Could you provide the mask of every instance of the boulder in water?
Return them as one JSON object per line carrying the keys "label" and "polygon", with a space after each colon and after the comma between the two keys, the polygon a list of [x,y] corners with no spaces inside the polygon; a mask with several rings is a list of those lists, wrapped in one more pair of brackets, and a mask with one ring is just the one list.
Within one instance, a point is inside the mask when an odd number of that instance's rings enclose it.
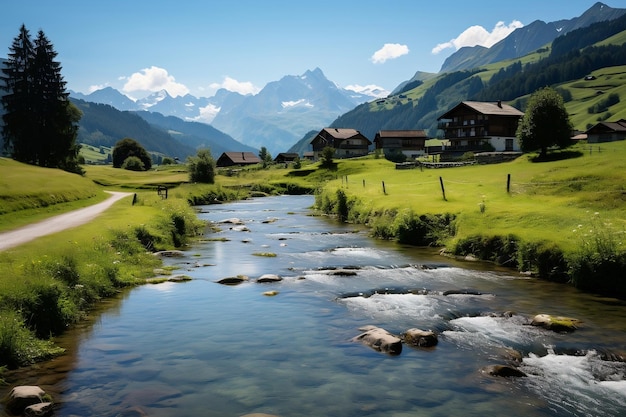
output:
{"label": "boulder in water", "polygon": [[526,377],[526,374],[520,370],[512,366],[506,365],[490,365],[482,369],[482,372],[488,374],[492,376],[501,377]]}
{"label": "boulder in water", "polygon": [[229,277],[223,278],[217,281],[217,283],[225,285],[238,285],[244,282],[248,281],[248,277],[244,275],[238,275],[234,277]]}
{"label": "boulder in water", "polygon": [[403,341],[407,344],[418,347],[432,347],[438,344],[438,340],[437,335],[431,331],[427,331],[415,328],[412,328],[403,333],[402,336]]}
{"label": "boulder in water", "polygon": [[375,350],[393,355],[397,355],[401,353],[402,349],[402,343],[401,339],[385,330],[381,328],[373,326],[366,326],[359,329],[364,332],[354,338],[351,340],[361,342]]}
{"label": "boulder in water", "polygon": [[572,332],[576,330],[581,322],[580,320],[572,318],[560,316],[554,316],[546,314],[537,314],[533,319],[531,323],[532,326],[543,327],[543,328],[557,332]]}
{"label": "boulder in water", "polygon": [[13,415],[21,415],[27,407],[44,402],[45,391],[38,386],[32,386],[27,385],[23,386],[15,386],[10,392],[6,400],[6,407]]}

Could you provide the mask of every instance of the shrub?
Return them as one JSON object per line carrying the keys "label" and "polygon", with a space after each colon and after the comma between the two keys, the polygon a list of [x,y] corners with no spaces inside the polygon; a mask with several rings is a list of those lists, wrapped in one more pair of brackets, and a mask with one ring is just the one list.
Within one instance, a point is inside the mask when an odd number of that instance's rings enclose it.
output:
{"label": "shrub", "polygon": [[480,259],[490,261],[500,265],[505,265],[510,267],[514,267],[518,264],[517,260],[518,244],[519,240],[515,235],[499,236],[490,236],[474,235],[459,240],[456,244],[453,251],[453,254],[463,256],[472,255]]}
{"label": "shrub", "polygon": [[123,163],[121,167],[123,169],[134,171],[144,171],[145,167],[142,161],[138,157],[134,156],[129,156],[131,157],[126,158]]}
{"label": "shrub", "polygon": [[112,152],[112,156],[113,166],[116,168],[121,168],[126,159],[133,156],[139,158],[143,164],[143,169],[148,170],[151,168],[152,160],[147,151],[136,140],[129,138],[124,138],[116,143]]}
{"label": "shrub", "polygon": [[187,162],[191,182],[195,182],[213,184],[215,180],[216,164],[215,160],[213,158],[209,149],[200,149],[195,157],[188,157]]}
{"label": "shrub", "polygon": [[24,365],[31,364],[37,361],[46,359],[64,352],[62,348],[56,347],[49,341],[38,340],[33,333],[24,326],[23,320],[19,314],[13,311],[4,310],[0,312],[0,362],[10,368],[14,368]]}
{"label": "shrub", "polygon": [[345,193],[342,189],[338,189],[336,192],[337,201],[336,206],[336,214],[339,220],[343,222],[347,220],[349,212],[348,201],[347,197]]}
{"label": "shrub", "polygon": [[564,253],[558,246],[552,243],[542,242],[522,242],[519,246],[517,257],[518,266],[521,271],[529,271],[544,279],[557,282],[567,282],[569,278],[568,273],[568,263]]}
{"label": "shrub", "polygon": [[591,221],[591,226],[588,233],[580,233],[584,229],[581,224],[576,230],[581,240],[578,251],[573,254],[569,260],[571,281],[576,287],[586,291],[594,291],[604,294],[622,297],[626,295],[626,252],[623,248],[622,243],[624,232],[615,230],[610,224],[603,224],[597,213]]}
{"label": "shrub", "polygon": [[396,218],[393,225],[394,233],[398,242],[418,246],[438,246],[442,245],[444,240],[452,236],[457,232],[454,223],[455,216],[450,214],[437,215],[425,214],[418,216],[408,209],[399,214]]}

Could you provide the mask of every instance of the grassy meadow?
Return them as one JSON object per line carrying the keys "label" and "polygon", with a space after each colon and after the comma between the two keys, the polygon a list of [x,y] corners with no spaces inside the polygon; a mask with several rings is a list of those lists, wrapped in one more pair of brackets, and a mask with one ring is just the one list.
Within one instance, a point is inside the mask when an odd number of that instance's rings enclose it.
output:
{"label": "grassy meadow", "polygon": [[[526,240],[545,240],[554,242],[568,250],[575,250],[580,242],[579,225],[588,226],[599,218],[620,232],[626,230],[626,217],[623,212],[626,204],[626,141],[591,145],[582,144],[552,155],[556,158],[565,158],[549,162],[532,162],[534,155],[525,155],[512,162],[490,165],[474,165],[456,168],[395,170],[395,164],[383,159],[366,159],[359,161],[339,161],[336,173],[338,179],[329,182],[324,190],[331,193],[340,188],[348,195],[358,199],[358,212],[374,212],[410,210],[419,214],[453,213],[458,217],[456,238],[477,234],[515,234]],[[440,185],[443,181],[445,199]],[[509,192],[506,187],[510,175]]]}
{"label": "grassy meadow", "polygon": [[[543,259],[535,265],[539,275],[574,271],[569,279],[580,288],[618,296],[626,295],[623,277],[626,254],[622,243],[626,229],[626,141],[591,145],[582,142],[564,151],[554,151],[548,162],[535,162],[531,153],[511,162],[450,168],[397,170],[394,163],[375,156],[335,161],[331,169],[306,161],[299,170],[280,165],[219,171],[215,184],[190,184],[184,165],[157,167],[147,172],[128,171],[105,166],[85,166],[85,177],[26,165],[0,158],[0,230],[6,230],[107,198],[104,190],[132,190],[136,196],[121,200],[90,224],[48,236],[0,253],[0,364],[13,367],[30,363],[59,353],[50,338],[80,320],[94,303],[129,286],[145,283],[162,264],[150,252],[161,249],[183,248],[204,229],[190,206],[272,194],[315,193],[317,210],[370,226],[375,236],[402,241],[416,233],[438,233],[437,244],[445,246],[449,252],[493,260],[489,251],[509,251],[506,255]],[[158,197],[156,189],[160,184],[169,187],[168,200]],[[602,273],[602,288],[580,276],[594,277]],[[434,223],[421,223],[421,217],[438,218]]]}

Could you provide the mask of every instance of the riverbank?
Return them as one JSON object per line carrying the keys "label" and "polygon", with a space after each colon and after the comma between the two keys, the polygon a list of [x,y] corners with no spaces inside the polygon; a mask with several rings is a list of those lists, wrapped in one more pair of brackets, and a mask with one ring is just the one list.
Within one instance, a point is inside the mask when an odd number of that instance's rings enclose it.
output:
{"label": "riverbank", "polygon": [[[10,367],[30,363],[54,354],[55,348],[47,339],[76,322],[93,303],[116,292],[122,286],[135,285],[152,276],[160,262],[148,253],[157,250],[184,247],[187,238],[199,234],[201,229],[191,205],[216,203],[247,198],[252,195],[316,193],[316,209],[345,221],[367,225],[376,237],[414,245],[445,247],[445,253],[469,259],[481,259],[556,281],[568,281],[583,290],[621,297],[625,296],[626,256],[621,243],[626,225],[623,185],[626,181],[626,143],[614,142],[590,150],[582,144],[563,152],[554,153],[552,161],[535,163],[531,154],[503,164],[442,169],[395,170],[395,164],[372,156],[360,159],[337,160],[330,169],[307,163],[300,169],[281,167],[247,169],[219,174],[215,185],[186,184],[187,172],[179,166],[157,171],[137,173],[105,167],[87,167],[87,177],[64,177],[65,187],[71,189],[73,180],[85,185],[81,205],[101,186],[137,191],[138,199],[135,205],[123,201],[92,224],[31,243],[3,255],[0,259],[0,297],[0,355]],[[156,194],[156,186],[163,183],[171,187],[167,201]]]}
{"label": "riverbank", "polygon": [[625,236],[626,220],[623,215],[626,205],[623,189],[626,142],[615,142],[597,145],[590,151],[587,145],[581,144],[562,152],[553,152],[551,161],[535,162],[532,155],[525,155],[512,162],[486,166],[474,166],[444,169],[392,170],[386,160],[366,160],[351,163],[340,161],[336,168],[337,179],[328,182],[316,199],[316,208],[346,221],[369,225],[375,236],[411,244],[445,247],[445,252],[452,255],[489,261],[546,279],[571,283],[578,288],[611,296],[626,298],[626,256],[622,242]]}

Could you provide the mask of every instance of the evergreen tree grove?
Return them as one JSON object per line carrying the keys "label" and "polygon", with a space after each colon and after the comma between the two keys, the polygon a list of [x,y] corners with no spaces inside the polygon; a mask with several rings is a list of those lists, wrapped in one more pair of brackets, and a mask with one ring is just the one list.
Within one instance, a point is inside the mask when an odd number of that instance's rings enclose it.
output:
{"label": "evergreen tree grove", "polygon": [[57,167],[73,172],[82,173],[78,160],[79,147],[76,140],[81,112],[69,100],[69,94],[65,88],[66,84],[61,74],[61,64],[55,60],[57,54],[53,46],[43,32],[39,31],[35,42],[31,41],[29,32],[23,24],[9,49],[8,60],[0,78],[0,84],[7,94],[1,98],[4,109],[2,133],[5,149],[18,161],[46,167]]}

